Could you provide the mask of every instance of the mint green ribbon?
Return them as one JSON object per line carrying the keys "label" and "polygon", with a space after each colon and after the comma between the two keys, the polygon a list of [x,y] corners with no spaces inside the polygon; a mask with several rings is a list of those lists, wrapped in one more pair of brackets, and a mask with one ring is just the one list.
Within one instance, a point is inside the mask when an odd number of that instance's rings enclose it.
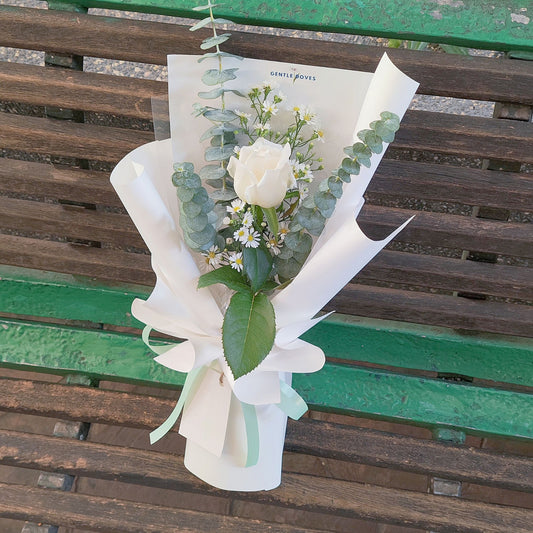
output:
{"label": "mint green ribbon", "polygon": [[[182,391],[174,409],[167,419],[155,430],[150,433],[150,443],[153,444],[166,435],[176,423],[185,405],[194,395],[197,388],[195,384],[201,380],[207,370],[206,366],[193,369],[187,374]],[[250,467],[256,465],[258,461],[260,448],[258,419],[256,409],[254,405],[241,402],[245,425],[246,437],[247,441],[246,446],[247,450],[245,467]],[[276,406],[292,419],[297,420],[308,410],[308,406],[301,396],[289,385],[285,381],[280,379],[280,401]],[[175,342],[168,345],[154,345],[150,343],[149,337],[152,327],[146,326],[142,333],[142,340],[152,351],[159,355],[165,353],[175,346]]]}
{"label": "mint green ribbon", "polygon": [[174,409],[167,419],[155,430],[150,433],[150,443],[153,444],[159,440],[169,432],[176,422],[185,404],[191,395],[191,391],[197,380],[201,380],[206,371],[206,367],[200,367],[191,370],[187,375],[181,394]]}

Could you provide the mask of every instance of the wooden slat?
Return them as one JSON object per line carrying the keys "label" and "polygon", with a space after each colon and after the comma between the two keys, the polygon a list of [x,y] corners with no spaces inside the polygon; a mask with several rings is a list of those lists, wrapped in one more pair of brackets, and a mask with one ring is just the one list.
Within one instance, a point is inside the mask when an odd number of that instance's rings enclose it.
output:
{"label": "wooden slat", "polygon": [[[312,476],[294,475],[286,477],[283,485],[271,492],[256,493],[256,500],[268,503],[277,497],[285,499],[293,508],[329,514],[338,514],[383,522],[434,530],[439,532],[480,533],[530,533],[530,524],[533,517],[533,511],[525,509],[486,504],[362,484],[328,480]],[[27,519],[110,533],[120,532],[176,532],[176,527],[185,532],[257,532],[261,531],[295,533],[311,532],[316,530],[272,523],[264,523],[251,519],[242,519],[125,501],[108,499],[72,493],[12,485],[0,484],[3,497],[0,501],[0,515],[16,519]]]}
{"label": "wooden slat", "polygon": [[499,254],[533,258],[533,248],[531,244],[531,224],[502,222],[459,215],[453,215],[423,211],[414,211],[394,208],[366,205],[357,219],[363,229],[371,238],[383,238],[397,228],[411,216],[416,215],[406,228],[395,238],[396,241],[409,242],[433,246],[491,252]]}
{"label": "wooden slat", "polygon": [[526,163],[533,163],[533,152],[531,148],[533,140],[533,124],[527,122],[506,120],[498,120],[462,115],[456,115],[426,111],[410,111],[405,115],[393,146],[399,148],[406,148],[439,153],[446,153],[472,157],[488,158]]}
{"label": "wooden slat", "polygon": [[[412,111],[407,113],[393,146],[400,148],[423,150],[469,156],[533,163],[533,153],[530,149],[533,138],[533,124],[516,121],[508,121],[420,111]],[[0,143],[5,148],[30,152],[45,153],[106,161],[117,161],[129,151],[142,144],[154,140],[153,133],[46,119],[16,115],[0,114]]]}
{"label": "wooden slat", "polygon": [[[0,45],[32,49],[160,64],[166,64],[166,55],[172,53],[198,54],[200,41],[206,36],[203,32],[191,33],[188,28],[174,25],[77,14],[75,18],[66,13],[5,6],[0,6]],[[420,93],[521,103],[533,105],[533,65],[527,62],[496,59],[463,57],[450,54],[441,54],[436,62],[433,53],[386,49],[396,65],[410,76],[421,82]],[[234,32],[227,49],[249,57],[368,71],[374,70],[384,49],[376,47],[361,47],[350,44],[326,42],[305,39],[247,33]]]}
{"label": "wooden slat", "polygon": [[368,189],[369,192],[386,195],[411,197],[419,199],[503,208],[513,210],[530,210],[533,203],[533,177],[529,174],[523,174],[459,167],[449,165],[384,159],[378,167]]}
{"label": "wooden slat", "polygon": [[58,236],[104,242],[127,246],[145,247],[141,238],[130,219],[127,215],[97,211],[65,205],[43,203],[4,197],[0,197],[0,226],[20,231],[52,234]]}
{"label": "wooden slat", "polygon": [[128,116],[143,119],[152,120],[151,97],[165,97],[167,91],[167,84],[151,80],[114,76],[63,69],[54,69],[32,65],[25,65],[16,63],[0,62],[0,100],[43,106],[51,106]]}
{"label": "wooden slat", "polygon": [[0,192],[27,195],[107,206],[122,207],[122,203],[109,182],[109,172],[92,171],[71,167],[61,167],[52,165],[12,159],[2,158],[0,162]]}
{"label": "wooden slat", "polygon": [[374,260],[358,274],[354,281],[381,281],[405,284],[414,286],[436,288],[445,290],[481,294],[504,297],[511,297],[524,300],[533,300],[533,268],[516,267],[432,256],[389,251],[385,250],[378,254]]}
{"label": "wooden slat", "polygon": [[[533,466],[530,458],[497,453],[465,446],[457,446],[362,428],[303,419],[297,422],[289,421],[284,450],[298,453],[403,470],[426,475],[434,475],[456,480],[489,485],[507,489],[533,492]],[[182,460],[173,455],[87,442],[73,442],[57,437],[39,436],[39,448],[35,447],[35,435],[3,430],[0,445],[0,463],[5,465],[127,482],[168,489],[211,490],[183,467]],[[83,457],[84,461],[80,463],[78,457]]]}
{"label": "wooden slat", "polygon": [[154,140],[153,132],[141,131],[56,120],[9,114],[0,112],[0,144],[3,148],[43,154],[48,154],[100,161],[117,162],[130,151],[139,146]]}
{"label": "wooden slat", "polygon": [[0,235],[0,263],[9,265],[57,272],[61,272],[118,282],[136,283],[153,286],[155,282],[155,276],[151,267],[150,255],[137,254],[97,247],[74,245],[68,243],[42,240],[10,235]]}
{"label": "wooden slat", "polygon": [[16,519],[54,524],[86,530],[107,533],[137,533],[141,531],[148,533],[171,533],[177,530],[187,533],[211,533],[215,530],[224,533],[233,533],[237,532],[248,533],[264,532],[275,533],[305,533],[306,530],[288,525],[269,523],[214,514],[115,499],[87,496],[80,494],[0,483],[2,498],[0,502],[0,516]]}
{"label": "wooden slat", "polygon": [[448,327],[460,330],[471,330],[529,337],[533,337],[533,307],[525,305],[509,304],[418,292],[351,284],[346,287],[327,305],[325,309],[348,314],[384,319]]}

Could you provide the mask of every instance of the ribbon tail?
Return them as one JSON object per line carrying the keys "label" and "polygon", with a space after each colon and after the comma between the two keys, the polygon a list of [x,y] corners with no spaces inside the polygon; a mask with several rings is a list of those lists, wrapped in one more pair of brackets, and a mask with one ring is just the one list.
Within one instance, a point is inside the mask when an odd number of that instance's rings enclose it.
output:
{"label": "ribbon tail", "polygon": [[295,420],[297,420],[308,411],[308,406],[301,396],[289,385],[284,380],[280,380],[280,385],[281,401],[277,405],[286,415]]}
{"label": "ribbon tail", "polygon": [[165,345],[152,345],[149,339],[149,336],[153,328],[147,325],[143,328],[142,335],[142,339],[145,344],[156,354],[161,355],[165,353],[177,345],[177,343],[173,343]]}
{"label": "ribbon tail", "polygon": [[243,411],[245,424],[247,441],[247,454],[245,467],[250,467],[257,464],[259,457],[259,431],[257,415],[255,406],[253,405],[241,402],[242,410]]}
{"label": "ribbon tail", "polygon": [[197,380],[206,371],[205,367],[201,367],[192,370],[188,373],[180,396],[174,409],[167,419],[155,430],[150,433],[150,443],[153,444],[159,440],[169,432],[176,422],[186,402],[189,398],[193,386]]}

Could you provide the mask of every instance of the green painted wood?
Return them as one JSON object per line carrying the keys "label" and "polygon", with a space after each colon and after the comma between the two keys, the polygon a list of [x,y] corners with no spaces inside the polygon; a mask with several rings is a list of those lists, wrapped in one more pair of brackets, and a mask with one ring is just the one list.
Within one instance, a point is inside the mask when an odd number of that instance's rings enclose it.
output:
{"label": "green painted wood", "polygon": [[482,334],[478,335],[459,333],[447,328],[428,327],[404,323],[381,320],[375,320],[339,315],[334,315],[329,319],[318,324],[301,338],[311,343],[320,346],[329,358],[347,359],[403,368],[413,368],[440,373],[448,373],[494,381],[498,381],[533,387],[533,339]]}
{"label": "green painted wood", "polygon": [[[533,8],[522,0],[501,0],[497,2],[490,0],[421,0],[410,2],[398,0],[285,0],[278,2],[269,2],[265,0],[235,0],[220,4],[215,11],[216,15],[229,18],[236,22],[253,25],[296,28],[310,30],[348,33],[453,44],[499,50],[533,50]],[[173,15],[185,17],[198,18],[204,14],[192,11],[192,7],[205,3],[186,0],[79,0],[78,4],[87,7],[96,7]],[[60,0],[54,6],[64,2]]]}
{"label": "green painted wood", "polygon": [[[533,340],[508,336],[488,335],[470,335],[443,328],[339,315],[334,316],[319,324],[302,337],[306,340],[321,347],[329,358],[366,362],[402,368],[413,368],[434,372],[455,374],[489,380],[533,387]],[[96,327],[106,324],[141,328],[143,325],[131,316],[130,309],[134,298],[147,298],[150,287],[113,284],[108,286],[102,282],[75,276],[4,266],[0,266],[0,313],[87,322]]]}
{"label": "green painted wood", "polygon": [[154,355],[144,344],[140,336],[135,336],[87,329],[71,328],[7,320],[0,320],[0,367],[13,368],[21,370],[31,370],[63,375],[77,373],[97,379],[105,379],[168,386],[179,386],[183,384],[185,375],[168,369],[151,360]]}
{"label": "green painted wood", "polygon": [[305,399],[311,408],[326,411],[336,410],[342,413],[408,423],[429,427],[438,427],[482,435],[486,434],[529,439],[533,439],[533,394],[513,392],[499,389],[485,388],[441,380],[428,379],[362,368],[328,364],[319,372],[314,374],[294,374],[293,386]]}
{"label": "green painted wood", "polygon": [[[313,374],[295,374],[293,385],[312,408],[411,423],[424,426],[463,430],[472,433],[533,439],[533,395],[499,389],[485,388],[365,368],[328,363],[321,371]],[[79,373],[93,378],[155,384],[173,387],[183,384],[184,374],[171,371],[153,362],[150,352],[138,337],[94,330],[85,330],[5,320],[0,320],[0,366],[12,368],[64,374]]]}
{"label": "green painted wood", "polygon": [[0,265],[0,313],[46,317],[65,320],[72,320],[141,328],[142,324],[132,317],[130,310],[132,301],[137,297],[145,299],[149,295],[151,288],[134,285],[106,284],[100,281],[69,275]]}

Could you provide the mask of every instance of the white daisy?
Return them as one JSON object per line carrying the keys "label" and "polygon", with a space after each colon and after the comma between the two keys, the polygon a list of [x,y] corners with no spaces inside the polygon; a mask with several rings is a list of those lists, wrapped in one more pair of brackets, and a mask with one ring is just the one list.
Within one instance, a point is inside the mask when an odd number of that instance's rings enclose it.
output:
{"label": "white daisy", "polygon": [[206,252],[205,256],[205,260],[208,265],[214,268],[218,267],[221,261],[222,257],[221,253],[216,245],[214,245],[210,247],[210,249]]}
{"label": "white daisy", "polygon": [[239,199],[236,199],[232,201],[230,206],[227,206],[227,212],[234,214],[237,213],[241,212],[245,207],[245,202]]}
{"label": "white daisy", "polygon": [[284,222],[280,222],[278,232],[279,238],[279,240],[281,243],[289,232],[289,223],[286,221],[282,221]]}
{"label": "white daisy", "polygon": [[280,252],[280,246],[281,244],[276,237],[271,233],[267,233],[269,234],[264,237],[265,239],[267,248],[269,248],[274,255],[278,255]]}
{"label": "white daisy", "polygon": [[249,232],[245,239],[245,241],[242,241],[245,247],[250,248],[257,248],[259,245],[260,236],[259,232],[255,231],[251,231],[253,232]]}
{"label": "white daisy", "polygon": [[246,243],[249,233],[249,228],[243,226],[234,232],[234,239],[244,244]]}
{"label": "white daisy", "polygon": [[242,219],[242,225],[248,228],[253,224],[253,216],[251,212],[252,211],[247,211],[244,215]]}
{"label": "white daisy", "polygon": [[228,257],[229,263],[231,267],[239,272],[243,271],[243,265],[242,252],[231,252]]}
{"label": "white daisy", "polygon": [[262,107],[264,112],[267,113],[271,113],[271,115],[276,115],[278,111],[278,109],[277,104],[273,101],[268,98],[263,102]]}

